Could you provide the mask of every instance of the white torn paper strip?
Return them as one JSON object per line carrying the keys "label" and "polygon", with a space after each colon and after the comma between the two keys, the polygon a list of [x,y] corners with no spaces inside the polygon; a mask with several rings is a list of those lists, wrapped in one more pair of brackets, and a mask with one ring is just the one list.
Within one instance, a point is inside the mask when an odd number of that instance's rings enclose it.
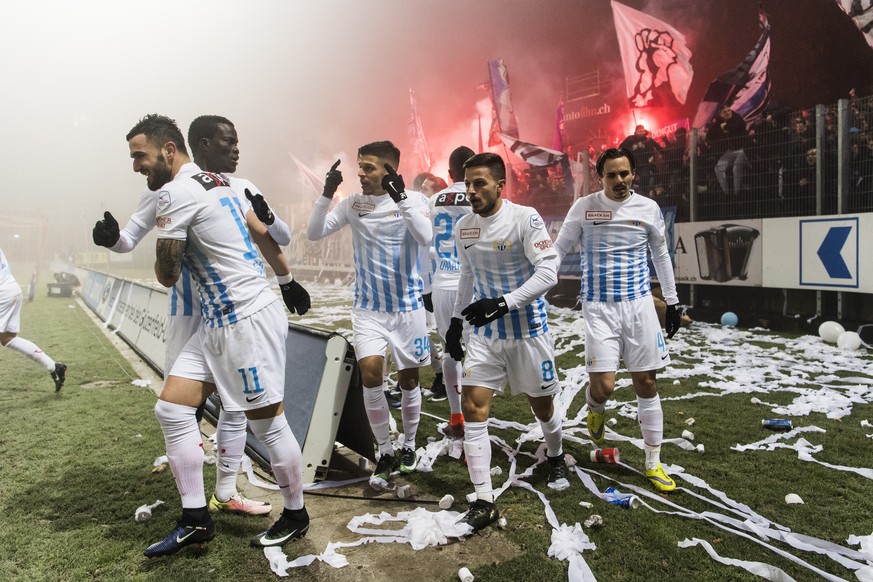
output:
{"label": "white torn paper strip", "polygon": [[699,545],[717,562],[730,566],[738,567],[772,582],[795,582],[795,579],[779,568],[775,566],[761,562],[749,561],[723,557],[718,554],[707,541],[696,538],[686,539],[678,543],[679,548],[687,548]]}

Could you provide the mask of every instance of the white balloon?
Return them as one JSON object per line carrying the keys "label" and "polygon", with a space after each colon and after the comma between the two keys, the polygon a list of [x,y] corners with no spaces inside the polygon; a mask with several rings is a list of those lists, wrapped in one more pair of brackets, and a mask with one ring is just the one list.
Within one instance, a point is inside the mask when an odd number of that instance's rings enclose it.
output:
{"label": "white balloon", "polygon": [[839,335],[837,341],[837,345],[840,349],[852,351],[858,350],[861,344],[860,336],[856,332],[846,331]]}
{"label": "white balloon", "polygon": [[833,321],[824,321],[819,327],[819,336],[825,341],[829,343],[836,343],[840,335],[846,331],[841,324]]}

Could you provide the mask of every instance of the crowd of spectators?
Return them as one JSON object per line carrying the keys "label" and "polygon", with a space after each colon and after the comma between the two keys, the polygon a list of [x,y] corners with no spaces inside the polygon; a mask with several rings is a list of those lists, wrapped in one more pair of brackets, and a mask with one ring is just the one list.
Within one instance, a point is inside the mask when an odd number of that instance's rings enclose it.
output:
{"label": "crowd of spectators", "polygon": [[[721,109],[710,123],[707,133],[700,132],[696,154],[699,163],[697,176],[698,220],[705,220],[815,215],[817,211],[816,200],[818,157],[822,162],[822,214],[837,213],[837,193],[838,147],[837,108],[835,104],[824,112],[823,152],[817,149],[815,109],[793,111],[772,106],[758,120],[749,124],[731,108]],[[611,146],[625,147],[634,154],[637,166],[636,191],[656,200],[663,207],[676,206],[678,221],[690,220],[690,135],[685,126],[654,138],[644,125],[637,125],[632,135],[615,139]],[[873,212],[873,97],[857,98],[850,98],[848,141],[849,178],[846,190],[846,210],[850,212]],[[573,202],[561,165],[548,168],[513,169],[511,199],[536,207],[544,214],[559,214]],[[589,192],[601,189],[596,176],[592,171]],[[581,177],[575,167],[576,189],[581,192]],[[590,147],[590,159],[595,159],[599,152]]]}

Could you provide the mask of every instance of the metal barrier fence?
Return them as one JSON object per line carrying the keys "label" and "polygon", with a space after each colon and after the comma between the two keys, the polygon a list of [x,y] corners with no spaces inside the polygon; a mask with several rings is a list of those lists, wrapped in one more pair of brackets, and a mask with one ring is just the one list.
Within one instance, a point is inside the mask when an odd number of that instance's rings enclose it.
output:
{"label": "metal barrier fence", "polygon": [[[725,120],[719,116],[705,137],[698,129],[680,130],[653,143],[650,156],[637,162],[637,191],[654,199],[663,207],[677,205],[677,221],[711,220],[835,214],[873,211],[873,96],[840,100],[836,104],[795,111],[771,111],[745,128],[741,135],[725,136],[719,127]],[[587,188],[577,176],[582,197],[601,188],[596,175],[589,177]],[[591,156],[584,155],[582,167],[591,163]]]}

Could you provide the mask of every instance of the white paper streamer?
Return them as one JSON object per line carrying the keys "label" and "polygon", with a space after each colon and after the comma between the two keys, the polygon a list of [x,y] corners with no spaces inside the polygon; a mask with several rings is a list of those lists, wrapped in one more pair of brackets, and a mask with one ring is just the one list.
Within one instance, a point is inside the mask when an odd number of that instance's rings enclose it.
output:
{"label": "white paper streamer", "polygon": [[686,539],[678,543],[679,548],[687,548],[699,545],[703,547],[710,556],[719,563],[740,568],[773,582],[795,582],[795,579],[790,576],[778,567],[760,562],[755,562],[722,557],[716,552],[708,542],[697,538]]}

